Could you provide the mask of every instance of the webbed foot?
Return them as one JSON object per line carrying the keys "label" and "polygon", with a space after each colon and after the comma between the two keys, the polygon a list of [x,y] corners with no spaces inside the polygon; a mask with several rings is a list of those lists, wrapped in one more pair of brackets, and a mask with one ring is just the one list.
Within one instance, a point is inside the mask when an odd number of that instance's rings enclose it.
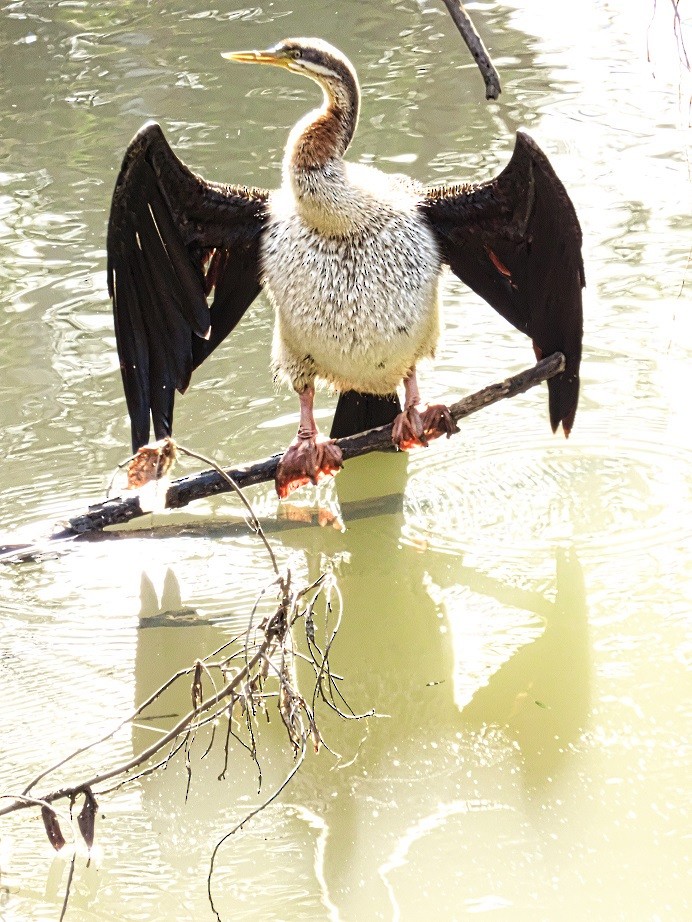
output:
{"label": "webbed foot", "polygon": [[392,442],[401,450],[406,450],[415,446],[427,446],[422,418],[416,406],[411,406],[396,416],[392,428]]}
{"label": "webbed foot", "polygon": [[175,443],[171,437],[167,437],[139,448],[130,462],[127,469],[127,490],[139,490],[151,481],[156,481],[167,475],[175,463],[177,452]]}
{"label": "webbed foot", "polygon": [[318,434],[306,436],[299,433],[286,450],[278,465],[275,478],[276,492],[282,500],[296,489],[308,483],[316,484],[327,477],[334,476],[343,466],[342,452],[332,440]]}
{"label": "webbed foot", "polygon": [[392,440],[399,449],[406,450],[416,446],[427,446],[430,441],[446,434],[448,438],[459,430],[447,406],[440,404],[434,404],[421,409],[415,406],[410,406],[397,416],[393,424],[392,433]]}

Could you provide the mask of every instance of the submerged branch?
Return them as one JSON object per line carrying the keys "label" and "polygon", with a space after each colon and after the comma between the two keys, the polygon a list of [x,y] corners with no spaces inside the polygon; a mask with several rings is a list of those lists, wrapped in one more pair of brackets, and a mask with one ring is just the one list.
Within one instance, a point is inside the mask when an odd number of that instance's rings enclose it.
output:
{"label": "submerged branch", "polygon": [[[247,630],[190,667],[179,671],[165,682],[127,717],[93,743],[82,746],[40,773],[24,787],[22,793],[0,792],[0,799],[10,802],[0,807],[0,816],[29,808],[41,807],[50,841],[58,850],[65,844],[52,803],[67,799],[72,806],[77,796],[85,795],[85,806],[78,819],[82,836],[91,848],[97,798],[160,769],[182,748],[186,748],[186,768],[190,776],[190,748],[198,731],[226,716],[231,724],[236,706],[243,715],[250,743],[229,731],[249,751],[259,768],[253,725],[260,711],[264,712],[268,697],[276,698],[280,718],[286,728],[293,757],[302,762],[307,742],[312,741],[316,753],[324,743],[316,724],[315,707],[318,699],[326,701],[324,694],[314,690],[311,707],[299,690],[295,664],[297,653],[293,631],[299,620],[304,623],[308,656],[318,684],[335,681],[329,662],[330,649],[338,631],[340,618],[332,629],[325,650],[316,656],[311,645],[314,628],[312,617],[316,600],[324,586],[334,590],[333,580],[324,571],[318,579],[303,587],[294,587],[291,573],[288,569],[273,584],[278,590],[277,609],[254,629],[253,624],[259,598],[253,609]],[[192,674],[192,709],[150,745],[120,763],[105,766],[80,779],[45,792],[39,798],[29,793],[38,784],[79,756],[112,737],[127,724],[131,723],[176,681]],[[270,803],[293,777],[296,768],[264,805]],[[237,648],[222,660],[215,658],[231,643]],[[204,697],[202,683],[205,676],[214,691]],[[219,671],[224,680],[221,688],[217,686],[211,671]],[[234,832],[261,810],[260,806],[239,823]],[[118,782],[107,788],[102,788],[103,783],[114,779]],[[325,600],[327,612],[330,607],[328,594]],[[200,758],[207,756],[211,741]],[[228,757],[228,740],[225,747],[226,764]]]}
{"label": "submerged branch", "polygon": [[[286,730],[294,763],[283,780],[263,801],[248,812],[219,840],[212,853],[207,880],[209,904],[219,920],[212,894],[212,882],[217,854],[225,842],[281,795],[301,768],[310,742],[317,753],[325,744],[316,722],[315,706],[318,700],[327,701],[321,683],[334,683],[328,656],[341,620],[341,598],[328,569],[308,585],[296,586],[288,569],[271,584],[277,588],[277,608],[254,628],[256,610],[267,589],[262,590],[251,612],[247,630],[169,678],[126,718],[92,744],[84,745],[39,774],[25,786],[22,793],[0,792],[0,800],[10,802],[0,808],[0,816],[21,810],[39,807],[50,844],[59,852],[66,844],[54,803],[65,799],[69,803],[71,832],[77,828],[89,851],[93,844],[99,799],[124,785],[129,785],[166,767],[177,753],[183,750],[189,790],[192,773],[191,751],[198,731],[212,725],[212,739],[198,758],[204,759],[212,749],[217,721],[226,715],[230,734],[248,751],[260,770],[259,781],[261,790],[262,777],[253,725],[262,713],[268,716],[267,699],[275,699],[280,718]],[[177,680],[192,674],[191,692],[192,708],[154,742],[123,762],[87,769],[91,776],[63,784],[38,797],[27,793],[84,752],[109,739],[151,705]],[[296,663],[297,652],[293,630],[300,620],[305,628],[308,661],[314,671],[316,685],[311,706],[299,690]],[[325,620],[331,610],[330,593],[335,591],[340,609],[336,625],[331,629],[324,652],[314,654],[314,605],[324,591]],[[75,866],[76,848],[72,856],[61,918],[66,914]],[[235,708],[243,718],[249,743],[232,730]],[[82,796],[83,805],[74,825],[71,821],[75,800]],[[229,738],[224,744],[224,767],[219,779],[226,776],[229,754]],[[214,692],[204,695],[203,680],[208,680]],[[116,783],[95,792],[94,788],[115,779]],[[220,688],[213,676],[218,670],[223,678]],[[252,528],[258,521],[250,506]]]}
{"label": "submerged branch", "polygon": [[[230,733],[250,754],[259,768],[253,723],[265,710],[268,696],[275,698],[281,720],[287,731],[294,763],[284,778],[271,793],[233,825],[218,841],[212,852],[207,878],[208,901],[217,919],[221,918],[214,902],[212,884],[217,856],[222,846],[250,821],[279,797],[302,767],[310,741],[316,753],[323,746],[328,749],[316,724],[315,705],[318,699],[327,700],[322,687],[322,681],[333,683],[335,677],[330,668],[329,653],[341,619],[341,598],[327,570],[308,585],[294,588],[291,571],[287,570],[272,584],[278,587],[278,604],[274,613],[266,618],[253,630],[254,619],[259,599],[253,608],[247,631],[170,678],[126,719],[92,745],[83,746],[34,778],[21,793],[0,793],[0,799],[11,801],[0,809],[0,816],[24,809],[40,808],[47,836],[55,849],[60,852],[66,843],[53,803],[67,799],[71,817],[76,798],[83,795],[84,803],[75,823],[88,849],[93,846],[98,799],[124,785],[130,784],[167,766],[174,755],[185,748],[184,763],[189,785],[192,775],[191,749],[197,732],[226,715]],[[194,677],[191,685],[192,709],[154,743],[122,763],[106,766],[89,777],[44,793],[41,797],[29,796],[27,792],[79,755],[111,737],[157,699],[175,680],[191,673]],[[299,690],[296,669],[297,650],[292,630],[300,620],[304,624],[308,653],[307,658],[317,678],[311,707]],[[339,611],[336,625],[331,629],[324,651],[315,656],[311,643],[314,639],[314,609],[317,598],[325,591],[325,619],[331,610],[330,591],[336,591]],[[243,713],[250,744],[232,731],[235,707]],[[76,848],[71,860],[61,919],[66,914],[75,866]],[[225,683],[223,688],[218,688],[211,671],[219,669]],[[116,778],[117,784],[94,793],[93,787]],[[224,768],[219,779],[226,775],[229,754],[227,738],[224,748]],[[204,697],[202,683],[206,676],[214,692]],[[238,648],[219,661],[215,658],[232,644]],[[212,740],[199,758],[204,759],[211,749],[214,734],[212,730]],[[267,691],[267,683],[276,686],[276,691]],[[239,658],[238,668],[231,666]]]}

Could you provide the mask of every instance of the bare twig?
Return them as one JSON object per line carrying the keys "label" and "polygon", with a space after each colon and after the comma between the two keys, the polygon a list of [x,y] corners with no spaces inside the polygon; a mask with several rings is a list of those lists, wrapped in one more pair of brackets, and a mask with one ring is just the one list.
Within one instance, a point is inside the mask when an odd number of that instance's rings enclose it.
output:
{"label": "bare twig", "polygon": [[[175,678],[193,674],[191,710],[154,743],[124,763],[98,772],[92,777],[47,793],[40,798],[23,794],[1,796],[11,801],[0,813],[4,814],[28,807],[42,807],[47,835],[56,849],[65,845],[51,803],[68,798],[71,810],[77,796],[84,795],[84,806],[76,821],[88,848],[92,846],[97,804],[92,788],[116,777],[118,782],[106,790],[99,791],[99,796],[153,772],[167,764],[173,754],[184,748],[188,791],[192,773],[190,751],[196,732],[226,713],[229,721],[229,732],[248,750],[259,767],[252,724],[259,708],[264,708],[264,682],[269,679],[278,681],[278,710],[287,733],[295,763],[284,779],[266,799],[247,814],[219,840],[211,856],[208,878],[208,894],[211,907],[219,919],[212,897],[212,880],[217,854],[222,845],[249,821],[276,799],[290,782],[303,764],[310,738],[316,751],[322,742],[314,715],[315,693],[312,709],[299,692],[295,667],[296,654],[292,630],[296,623],[314,603],[325,584],[324,574],[307,586],[295,589],[289,572],[278,579],[279,605],[276,612],[258,625],[253,653],[250,657],[249,637],[241,635],[235,641],[243,647],[236,652],[242,659],[235,673],[222,689],[217,689],[210,670],[218,669],[227,680],[229,663],[233,655],[219,661],[197,659],[190,669],[178,671]],[[341,619],[342,601],[337,592],[338,619],[318,660],[311,659],[318,686],[324,676],[331,677],[327,658]],[[237,703],[243,707],[252,746],[248,745],[232,731],[233,707]],[[54,768],[44,771],[26,787],[26,792],[57,768],[65,765],[70,759],[62,759]],[[206,673],[215,692],[203,701],[202,678]],[[64,917],[67,908],[74,867],[73,858],[62,912]],[[174,682],[171,677],[145,704],[151,703]],[[162,760],[149,764],[153,757],[171,744],[171,748]],[[310,592],[315,593],[307,608],[303,601]],[[143,705],[135,710],[131,720],[143,710]],[[228,759],[228,739],[225,748],[226,764]],[[132,769],[144,766],[140,772],[133,774]],[[84,746],[75,755],[86,751],[91,747]],[[126,721],[120,721],[116,730],[122,727]],[[116,731],[101,738],[106,740]],[[224,650],[225,644],[214,653]]]}
{"label": "bare twig", "polygon": [[193,666],[179,671],[172,676],[129,715],[123,719],[110,731],[102,737],[80,748],[43,771],[32,780],[23,790],[21,796],[25,798],[38,782],[64,765],[69,761],[110,739],[125,725],[132,722],[157,699],[179,678],[192,672],[195,667]]}
{"label": "bare twig", "polygon": [[305,732],[302,738],[302,744],[300,752],[297,757],[295,763],[283,781],[272,793],[269,797],[249,813],[217,842],[211,855],[207,881],[207,889],[210,906],[218,921],[221,922],[221,918],[215,906],[211,888],[212,878],[217,855],[223,844],[244,826],[248,822],[269,806],[283,791],[298,772],[304,761],[307,748],[306,744],[307,740]]}
{"label": "bare twig", "polygon": [[455,24],[478,66],[483,77],[486,88],[486,99],[497,99],[501,92],[501,87],[499,75],[491,60],[488,52],[483,42],[475,28],[471,19],[460,0],[443,0]]}
{"label": "bare twig", "polygon": [[160,769],[166,768],[171,759],[185,746],[186,740],[186,736],[182,740],[175,741],[167,754],[159,761],[148,766],[141,771],[133,775],[129,775],[108,788],[99,790],[100,797],[110,794],[124,786],[132,783],[155,772]]}
{"label": "bare twig", "polygon": [[216,462],[203,455],[177,444],[177,449],[184,454],[202,461],[210,465],[227,483],[234,492],[238,495],[245,507],[249,517],[249,525],[261,539],[270,557],[274,571],[278,577],[279,569],[275,556],[263,530],[261,524],[249,502],[238,485],[233,479],[228,472],[224,471]]}
{"label": "bare twig", "polygon": [[680,60],[683,63],[687,70],[691,70],[690,61],[686,49],[684,39],[683,24],[680,16],[679,7],[679,0],[671,0],[673,8],[674,26],[674,32],[678,46]]}
{"label": "bare twig", "polygon": [[[317,750],[321,740],[315,721],[314,708],[310,708],[298,689],[295,667],[295,650],[292,630],[297,620],[304,616],[303,599],[311,591],[319,590],[323,582],[323,576],[304,588],[293,588],[291,573],[277,579],[279,602],[277,610],[257,627],[251,646],[252,620],[248,632],[235,639],[241,648],[223,660],[199,659],[188,669],[177,672],[127,718],[93,744],[84,746],[41,773],[26,786],[21,794],[2,796],[11,802],[0,809],[0,816],[28,807],[40,806],[54,817],[50,803],[67,798],[71,804],[80,793],[91,810],[83,809],[79,823],[88,846],[93,840],[94,789],[109,780],[117,779],[116,784],[98,791],[99,796],[165,766],[174,754],[184,748],[189,783],[191,776],[190,750],[196,732],[227,714],[229,721],[229,731],[251,754],[261,774],[253,728],[258,708],[264,709],[266,696],[264,684],[268,677],[278,681],[278,692],[271,696],[277,698],[280,717],[286,729],[294,756],[298,755],[310,736]],[[153,743],[123,763],[109,766],[86,778],[36,797],[27,795],[37,783],[95,745],[110,738],[129,721],[133,720],[176,680],[193,674],[191,710]],[[313,655],[312,664],[319,684],[324,676],[331,678],[328,660],[329,650],[339,624],[330,633],[328,645],[317,661]],[[250,746],[232,732],[233,708],[237,703],[243,708]],[[214,692],[203,700],[202,676],[207,673]],[[219,689],[210,673],[218,668],[226,684]],[[53,844],[63,837],[48,823],[47,832]],[[240,660],[230,676],[228,664],[239,656]],[[168,748],[168,753],[158,761],[153,758]],[[212,657],[226,648],[225,644],[213,652]],[[281,655],[278,663],[273,660],[277,653]]]}
{"label": "bare twig", "polygon": [[63,922],[67,911],[71,889],[71,886],[75,868],[76,858],[76,849],[72,855],[69,868],[68,875],[63,903],[59,920],[59,922]]}
{"label": "bare twig", "polygon": [[[199,707],[190,711],[176,723],[174,727],[145,749],[124,763],[99,772],[92,777],[74,784],[62,787],[43,796],[40,801],[48,804],[63,798],[71,798],[87,789],[91,789],[112,778],[126,775],[133,769],[145,763],[167,745],[185,733],[199,715],[216,706],[219,702],[233,694],[264,658],[270,656],[280,637],[273,619],[267,626],[263,642],[248,662],[223,688],[201,703]],[[0,809],[0,816],[33,805],[33,799],[19,794],[9,805]],[[51,770],[42,772],[39,778],[45,778]],[[70,759],[64,759],[58,764],[63,765]],[[25,790],[29,790],[35,783],[36,779]],[[84,751],[91,747],[83,747],[79,752]]]}
{"label": "bare twig", "polygon": [[[224,750],[223,778],[227,771],[230,735],[249,752],[258,768],[260,789],[262,777],[253,725],[260,710],[266,711],[266,698],[275,698],[295,763],[276,789],[220,839],[212,853],[208,877],[209,903],[219,919],[212,897],[212,878],[217,854],[223,843],[278,797],[302,766],[310,739],[316,752],[324,743],[316,723],[315,706],[321,700],[346,717],[333,703],[334,677],[330,671],[329,654],[341,620],[343,603],[338,589],[326,572],[305,586],[296,586],[290,571],[280,572],[272,555],[277,574],[271,585],[276,587],[278,608],[255,628],[256,611],[268,588],[264,588],[257,598],[246,631],[172,676],[115,728],[95,742],[80,748],[30,780],[22,793],[0,795],[10,803],[0,810],[0,815],[31,807],[40,807],[49,841],[58,851],[66,844],[52,803],[64,799],[70,803],[70,825],[74,835],[72,809],[78,796],[84,801],[75,823],[89,849],[93,846],[98,799],[120,787],[166,767],[174,755],[182,751],[187,779],[186,800],[192,779],[192,749],[199,731],[225,715],[229,721]],[[128,722],[132,722],[177,680],[191,675],[191,709],[169,730],[161,733],[156,741],[121,764],[104,766],[90,777],[62,786],[37,797],[28,793],[39,783],[78,756],[109,739]],[[310,704],[299,691],[296,664],[297,652],[292,631],[300,617],[304,619],[310,665],[314,671],[316,687]],[[323,652],[314,642],[313,610],[317,599],[324,591],[327,617],[332,610],[329,593],[334,592],[337,603],[336,625],[330,624]],[[233,731],[234,707],[242,708],[249,744]],[[65,918],[75,869],[75,857],[73,853],[60,919]],[[252,528],[268,545],[254,512],[247,503]],[[224,471],[215,471],[228,488],[240,491]],[[214,693],[205,698],[204,675],[211,684]],[[218,670],[225,684],[219,689],[212,671]],[[276,683],[278,691],[265,691],[266,682]],[[215,735],[212,729],[212,738],[200,758],[208,755]],[[327,682],[331,703],[322,685]],[[233,642],[238,649],[227,650]],[[116,782],[103,788],[106,781]]]}

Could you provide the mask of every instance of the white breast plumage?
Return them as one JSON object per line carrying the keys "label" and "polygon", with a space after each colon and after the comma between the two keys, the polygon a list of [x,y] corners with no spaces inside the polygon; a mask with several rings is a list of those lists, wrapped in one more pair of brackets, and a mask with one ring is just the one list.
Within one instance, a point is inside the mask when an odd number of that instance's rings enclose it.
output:
{"label": "white breast plumage", "polygon": [[340,163],[335,170],[323,171],[307,195],[285,183],[271,198],[269,224],[262,243],[262,281],[277,311],[272,363],[276,374],[300,392],[319,378],[342,390],[352,389],[372,393],[392,393],[419,358],[432,357],[439,333],[438,294],[440,259],[433,236],[417,210],[418,191],[411,181],[390,176],[370,167]]}

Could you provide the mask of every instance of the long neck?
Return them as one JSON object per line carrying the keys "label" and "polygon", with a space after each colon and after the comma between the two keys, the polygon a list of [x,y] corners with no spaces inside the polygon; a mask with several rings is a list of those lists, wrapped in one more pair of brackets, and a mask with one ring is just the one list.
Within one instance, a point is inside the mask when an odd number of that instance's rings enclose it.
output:
{"label": "long neck", "polygon": [[284,185],[289,187],[308,220],[315,217],[315,211],[333,210],[337,207],[334,201],[335,187],[339,182],[343,182],[344,172],[343,158],[356,129],[359,107],[359,91],[355,78],[349,76],[343,79],[326,82],[319,81],[324,91],[324,99],[322,107],[310,113],[298,122],[289,136],[283,166]]}
{"label": "long neck", "polygon": [[321,169],[331,162],[342,158],[350,144],[356,128],[359,106],[359,93],[354,81],[350,87],[346,81],[323,84],[324,94],[324,101],[321,108],[309,114],[296,125],[291,134],[287,147],[287,163],[293,173],[297,171]]}
{"label": "long neck", "polygon": [[353,79],[351,87],[346,81],[322,85],[324,90],[324,101],[321,108],[310,113],[298,122],[289,136],[283,166],[283,186],[290,194],[304,220],[323,233],[330,235],[342,235],[350,232],[353,225],[352,217],[348,215],[349,197],[345,166],[343,157],[355,132],[358,117],[359,97],[357,85]]}

